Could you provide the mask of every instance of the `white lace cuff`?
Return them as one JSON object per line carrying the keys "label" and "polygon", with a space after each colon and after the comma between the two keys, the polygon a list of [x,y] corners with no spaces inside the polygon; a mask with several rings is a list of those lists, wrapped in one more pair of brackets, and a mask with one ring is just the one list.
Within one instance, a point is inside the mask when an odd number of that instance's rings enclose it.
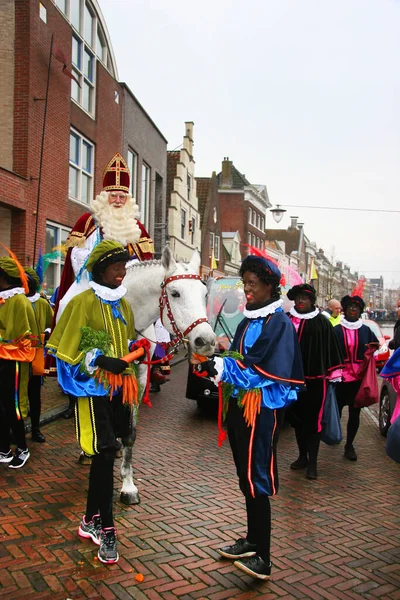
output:
{"label": "white lace cuff", "polygon": [[216,384],[218,384],[221,379],[224,368],[224,362],[223,358],[219,357],[214,357],[213,360],[215,364],[215,369],[217,370],[217,374],[213,379]]}
{"label": "white lace cuff", "polygon": [[85,360],[85,365],[88,373],[91,375],[96,371],[98,367],[94,365],[94,362],[98,356],[102,354],[99,349],[96,348],[86,353]]}

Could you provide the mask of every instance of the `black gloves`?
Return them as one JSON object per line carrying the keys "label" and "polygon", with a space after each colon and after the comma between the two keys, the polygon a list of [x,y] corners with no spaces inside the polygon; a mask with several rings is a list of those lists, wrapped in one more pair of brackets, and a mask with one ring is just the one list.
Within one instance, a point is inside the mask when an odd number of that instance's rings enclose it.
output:
{"label": "black gloves", "polygon": [[210,377],[214,377],[218,375],[218,372],[215,367],[215,363],[213,359],[209,359],[209,360],[193,365],[193,371],[195,375],[202,377],[206,376]]}
{"label": "black gloves", "polygon": [[51,335],[51,332],[47,330],[44,333],[44,340],[46,343],[49,339]]}
{"label": "black gloves", "polygon": [[117,358],[108,357],[103,355],[99,355],[95,360],[94,364],[99,367],[116,375],[121,374],[128,366],[127,362]]}

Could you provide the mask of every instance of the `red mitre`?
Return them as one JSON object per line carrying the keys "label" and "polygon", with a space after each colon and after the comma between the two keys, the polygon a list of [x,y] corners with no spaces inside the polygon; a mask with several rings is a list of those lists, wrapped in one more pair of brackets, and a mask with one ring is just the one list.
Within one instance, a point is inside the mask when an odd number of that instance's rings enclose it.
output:
{"label": "red mitre", "polygon": [[121,154],[117,152],[106,166],[103,173],[103,190],[108,191],[117,190],[121,190],[129,193],[130,177],[130,173],[129,168],[125,160]]}

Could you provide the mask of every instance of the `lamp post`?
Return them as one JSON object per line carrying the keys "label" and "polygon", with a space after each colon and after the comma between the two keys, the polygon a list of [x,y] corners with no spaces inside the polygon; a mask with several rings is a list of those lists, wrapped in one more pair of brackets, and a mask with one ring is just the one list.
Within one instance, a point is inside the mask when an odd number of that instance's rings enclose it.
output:
{"label": "lamp post", "polygon": [[286,209],[280,208],[282,207],[278,204],[276,207],[276,208],[270,210],[276,223],[279,223],[282,219],[284,215],[285,212],[287,212]]}

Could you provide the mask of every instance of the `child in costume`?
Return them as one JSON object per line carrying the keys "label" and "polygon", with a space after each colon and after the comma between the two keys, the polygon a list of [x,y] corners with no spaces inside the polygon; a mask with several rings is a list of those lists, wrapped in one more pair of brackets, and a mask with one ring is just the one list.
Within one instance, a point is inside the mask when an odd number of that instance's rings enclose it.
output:
{"label": "child in costume", "polygon": [[32,373],[29,379],[28,390],[31,423],[32,427],[32,440],[41,443],[45,442],[45,438],[40,430],[41,398],[41,388],[43,383],[44,365],[44,341],[49,338],[53,317],[53,311],[47,299],[40,295],[38,291],[41,283],[38,275],[34,269],[26,267],[25,271],[28,277],[29,292],[27,296],[33,307],[36,323],[36,328],[41,340],[41,344],[37,349],[35,359],[32,364]]}
{"label": "child in costume", "polygon": [[[243,260],[240,271],[247,303],[243,312],[244,318],[238,326],[231,347],[231,356],[217,357],[194,364],[196,374],[209,373],[220,386],[220,422],[222,413],[226,413],[228,434],[241,490],[245,498],[247,515],[247,536],[217,550],[222,557],[235,560],[234,565],[253,577],[262,580],[269,579],[272,565],[270,559],[271,514],[269,496],[275,495],[279,489],[276,451],[279,432],[279,409],[286,407],[297,399],[297,394],[304,384],[301,354],[295,330],[283,310],[280,289],[281,273],[274,262],[263,256],[250,255]],[[220,443],[225,433],[220,431]],[[197,363],[196,355],[191,362]]]}
{"label": "child in costume", "polygon": [[365,308],[365,303],[359,295],[347,296],[342,297],[341,303],[344,314],[340,324],[334,328],[344,360],[343,379],[336,387],[336,394],[340,416],[344,406],[349,406],[349,416],[347,426],[347,436],[344,453],[344,457],[351,461],[357,461],[357,456],[353,444],[359,427],[361,407],[354,407],[356,397],[361,385],[361,372],[367,351],[376,350],[379,346],[379,341],[369,327],[365,325],[360,317]]}
{"label": "child in costume", "polygon": [[127,290],[121,284],[126,272],[125,265],[130,257],[121,244],[107,240],[99,243],[92,252],[87,263],[87,269],[91,276],[90,289],[79,294],[70,300],[54,330],[47,345],[49,352],[56,356],[59,383],[64,390],[77,398],[76,413],[76,427],[79,444],[86,454],[93,457],[91,465],[86,510],[78,530],[80,536],[91,539],[99,546],[98,559],[105,563],[114,563],[118,561],[117,543],[112,508],[113,486],[113,471],[115,455],[120,446],[117,437],[124,439],[136,435],[131,404],[138,401],[138,388],[135,368],[122,358],[127,355],[135,337],[134,321],[132,311],[124,296]]}
{"label": "child in costume", "polygon": [[[0,380],[1,384],[0,403],[0,463],[8,463],[9,468],[19,468],[23,467],[30,455],[26,442],[24,422],[23,418],[27,416],[28,399],[28,384],[30,364],[35,356],[38,341],[35,318],[32,306],[25,294],[28,292],[27,278],[21,265],[15,260],[9,257],[0,257]],[[14,456],[10,447],[10,429],[13,433],[17,446]]]}
{"label": "child in costume", "polygon": [[323,407],[326,395],[327,381],[336,382],[341,380],[343,361],[333,327],[326,317],[316,307],[316,291],[310,284],[301,284],[293,286],[287,293],[288,299],[294,301],[295,305],[291,309],[289,315],[298,335],[303,361],[303,367],[307,388],[299,394],[298,401],[289,408],[287,416],[294,428],[299,452],[299,457],[291,465],[292,470],[306,469],[306,477],[312,480],[317,479],[317,460],[321,436]]}

